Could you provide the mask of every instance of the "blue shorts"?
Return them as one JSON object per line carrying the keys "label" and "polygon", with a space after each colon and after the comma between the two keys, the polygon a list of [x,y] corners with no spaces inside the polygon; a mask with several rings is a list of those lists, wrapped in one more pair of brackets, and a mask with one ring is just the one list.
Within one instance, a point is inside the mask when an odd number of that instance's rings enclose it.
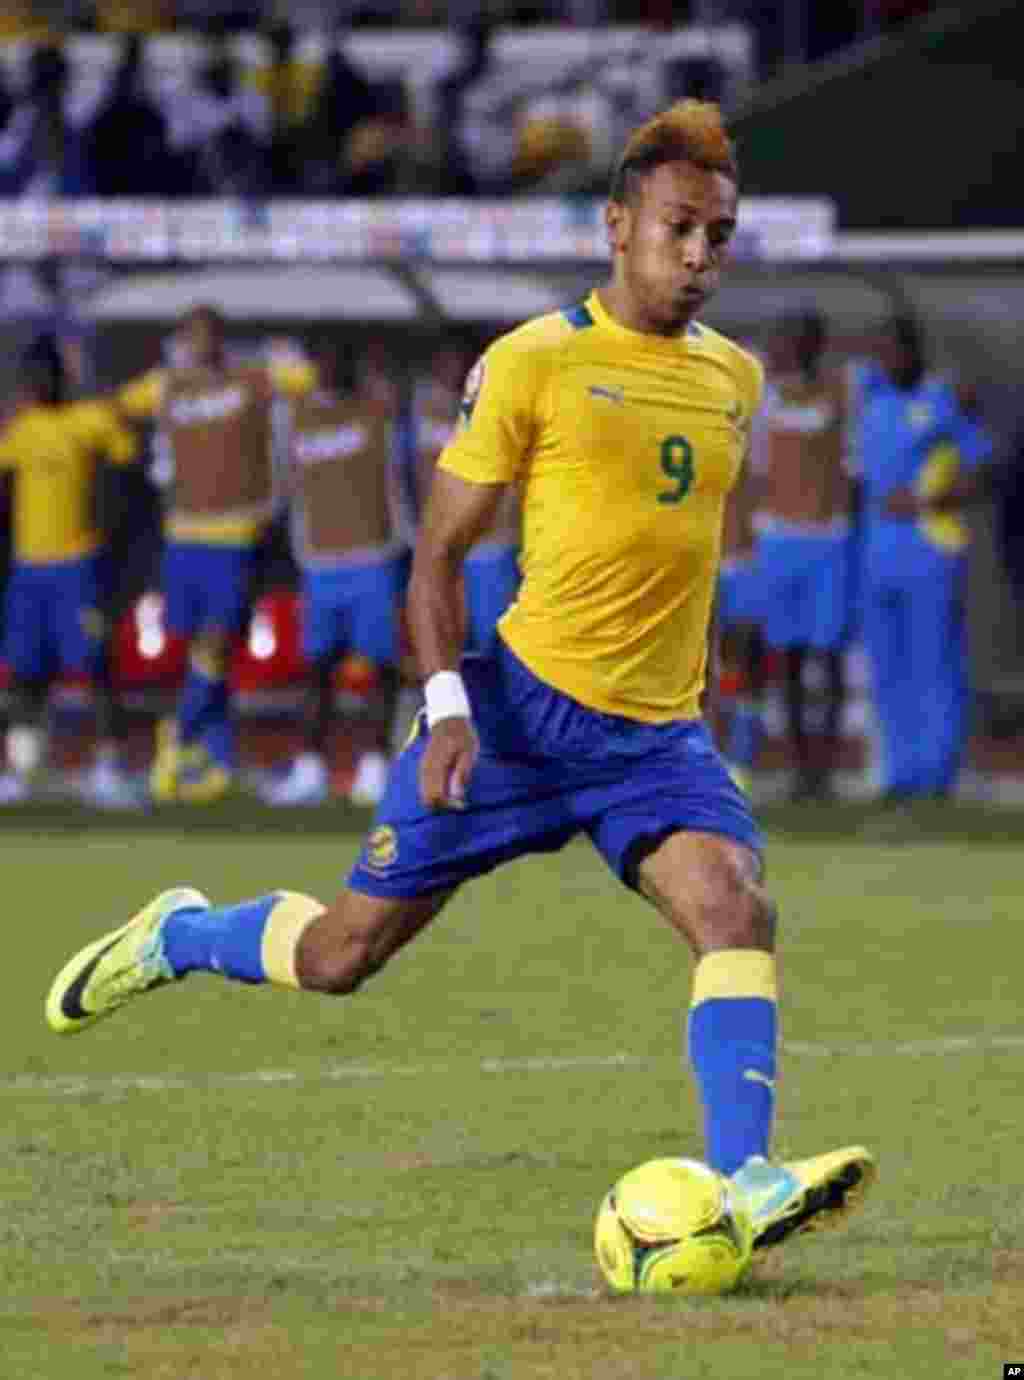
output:
{"label": "blue shorts", "polygon": [[61,670],[96,675],[103,655],[104,636],[99,557],[95,555],[69,561],[46,563],[15,562],[6,589],[5,636],[4,656],[16,677],[26,680],[48,679]]}
{"label": "blue shorts", "polygon": [[516,597],[520,581],[517,549],[506,546],[495,546],[481,553],[467,557],[463,568],[465,595],[468,618],[468,646],[471,651],[483,655],[493,651],[497,635],[497,623]]}
{"label": "blue shorts", "polygon": [[304,569],[303,576],[302,648],[304,656],[311,663],[340,657],[343,653],[356,652],[380,666],[394,666],[397,661],[398,633],[398,599],[401,587],[402,563],[398,558],[380,562],[343,566],[328,570]]}
{"label": "blue shorts", "polygon": [[725,561],[720,571],[717,589],[717,610],[719,622],[724,630],[738,624],[759,623],[763,615],[763,597],[756,561],[752,560]]}
{"label": "blue shorts", "polygon": [[255,548],[173,541],[165,548],[162,566],[162,584],[165,602],[165,618],[168,628],[180,637],[191,638],[205,629],[214,628],[234,634],[244,630],[250,611],[252,578],[255,556]]}
{"label": "blue shorts", "polygon": [[845,643],[849,621],[850,542],[842,535],[766,534],[760,538],[757,566],[763,612],[763,631],[767,646],[778,649],[808,647],[820,651],[836,650]]}
{"label": "blue shorts", "polygon": [[636,864],[664,838],[682,829],[723,835],[760,853],[763,844],[744,795],[734,785],[701,721],[647,724],[591,710],[539,680],[499,639],[491,658],[467,657],[462,667],[482,748],[462,811],[429,811],[421,804],[417,773],[429,733],[420,717],[418,734],[397,759],[375,822],[348,880],[353,890],[379,896],[408,897],[449,890],[523,854],[558,851],[577,834],[585,831],[619,878],[634,887]]}

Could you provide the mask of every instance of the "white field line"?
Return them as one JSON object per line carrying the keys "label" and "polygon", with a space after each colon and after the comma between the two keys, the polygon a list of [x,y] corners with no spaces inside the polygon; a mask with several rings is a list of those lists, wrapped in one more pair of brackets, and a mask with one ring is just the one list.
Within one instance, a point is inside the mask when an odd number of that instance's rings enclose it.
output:
{"label": "white field line", "polygon": [[[192,1075],[131,1074],[50,1076],[23,1074],[0,1079],[0,1095],[40,1094],[56,1098],[131,1091],[203,1090],[237,1086],[318,1084],[449,1076],[475,1072],[485,1076],[568,1072],[653,1069],[676,1059],[676,1055],[656,1057],[619,1054],[485,1059],[476,1062],[443,1062],[416,1064],[342,1064],[304,1069],[272,1069]],[[801,1042],[782,1042],[782,1055],[820,1059],[842,1058],[943,1057],[1024,1049],[1024,1034],[986,1035],[978,1034],[902,1042],[869,1042],[831,1045]]]}

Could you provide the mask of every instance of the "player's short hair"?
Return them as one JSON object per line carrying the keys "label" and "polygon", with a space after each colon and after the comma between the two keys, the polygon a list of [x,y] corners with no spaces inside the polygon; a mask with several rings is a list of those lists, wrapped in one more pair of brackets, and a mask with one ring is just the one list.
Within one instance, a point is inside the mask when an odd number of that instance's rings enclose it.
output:
{"label": "player's short hair", "polygon": [[226,330],[226,319],[222,311],[216,306],[210,303],[198,303],[188,309],[182,319],[183,325],[188,325],[197,320],[205,320],[218,334],[224,334]]}
{"label": "player's short hair", "polygon": [[783,312],[778,319],[776,328],[780,334],[795,340],[806,354],[816,357],[824,351],[828,338],[828,327],[824,315],[812,305],[804,305]]}
{"label": "player's short hair", "polygon": [[65,400],[67,393],[67,378],[63,355],[55,336],[44,334],[35,338],[22,353],[19,362],[19,370],[24,386],[39,402],[48,405],[57,405]]}
{"label": "player's short hair", "polygon": [[678,102],[637,128],[628,141],[613,174],[610,196],[613,201],[624,203],[634,198],[640,180],[658,166],[667,162],[687,161],[707,170],[721,173],[738,183],[739,171],[735,147],[724,126],[721,110],[717,103],[688,99]]}

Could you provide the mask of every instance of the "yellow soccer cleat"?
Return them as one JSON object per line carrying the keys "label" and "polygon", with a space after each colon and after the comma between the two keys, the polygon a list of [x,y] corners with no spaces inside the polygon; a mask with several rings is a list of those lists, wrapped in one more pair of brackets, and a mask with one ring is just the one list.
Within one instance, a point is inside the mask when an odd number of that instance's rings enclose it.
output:
{"label": "yellow soccer cleat", "polygon": [[150,794],[155,803],[169,803],[176,800],[180,752],[177,741],[177,724],[173,718],[165,718],[158,721],[156,732],[156,750],[149,777]]}
{"label": "yellow soccer cleat", "polygon": [[194,805],[212,804],[222,799],[230,793],[234,784],[234,776],[223,767],[210,759],[201,748],[183,757],[177,774],[176,789],[176,799],[181,802]]}
{"label": "yellow soccer cleat", "polygon": [[848,1147],[804,1160],[775,1164],[761,1157],[753,1157],[733,1175],[731,1181],[744,1196],[754,1222],[754,1250],[761,1250],[777,1245],[791,1235],[841,1225],[850,1214],[859,1207],[875,1180],[878,1171],[873,1157],[864,1147]]}
{"label": "yellow soccer cleat", "polygon": [[60,1034],[74,1033],[111,1014],[131,998],[176,980],[163,952],[162,927],[169,914],[185,908],[209,909],[211,903],[201,892],[189,887],[177,887],[161,893],[125,925],[104,935],[81,950],[67,963],[54,980],[46,1000],[46,1020],[52,1030]]}

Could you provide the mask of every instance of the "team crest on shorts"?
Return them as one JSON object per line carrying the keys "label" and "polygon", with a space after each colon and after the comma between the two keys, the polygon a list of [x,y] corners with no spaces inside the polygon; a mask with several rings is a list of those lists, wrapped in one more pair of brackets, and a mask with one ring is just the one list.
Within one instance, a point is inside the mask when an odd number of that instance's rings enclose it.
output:
{"label": "team crest on shorts", "polygon": [[474,365],[467,376],[464,387],[462,400],[460,406],[460,418],[463,426],[467,426],[470,421],[484,381],[485,373],[485,364],[482,356]]}
{"label": "team crest on shorts", "polygon": [[85,636],[92,641],[101,641],[105,634],[105,621],[102,611],[96,608],[82,607],[78,613],[78,618],[80,627]]}
{"label": "team crest on shorts", "polygon": [[383,871],[396,861],[398,853],[397,835],[391,826],[381,826],[372,831],[367,840],[366,848],[367,868],[371,871]]}

